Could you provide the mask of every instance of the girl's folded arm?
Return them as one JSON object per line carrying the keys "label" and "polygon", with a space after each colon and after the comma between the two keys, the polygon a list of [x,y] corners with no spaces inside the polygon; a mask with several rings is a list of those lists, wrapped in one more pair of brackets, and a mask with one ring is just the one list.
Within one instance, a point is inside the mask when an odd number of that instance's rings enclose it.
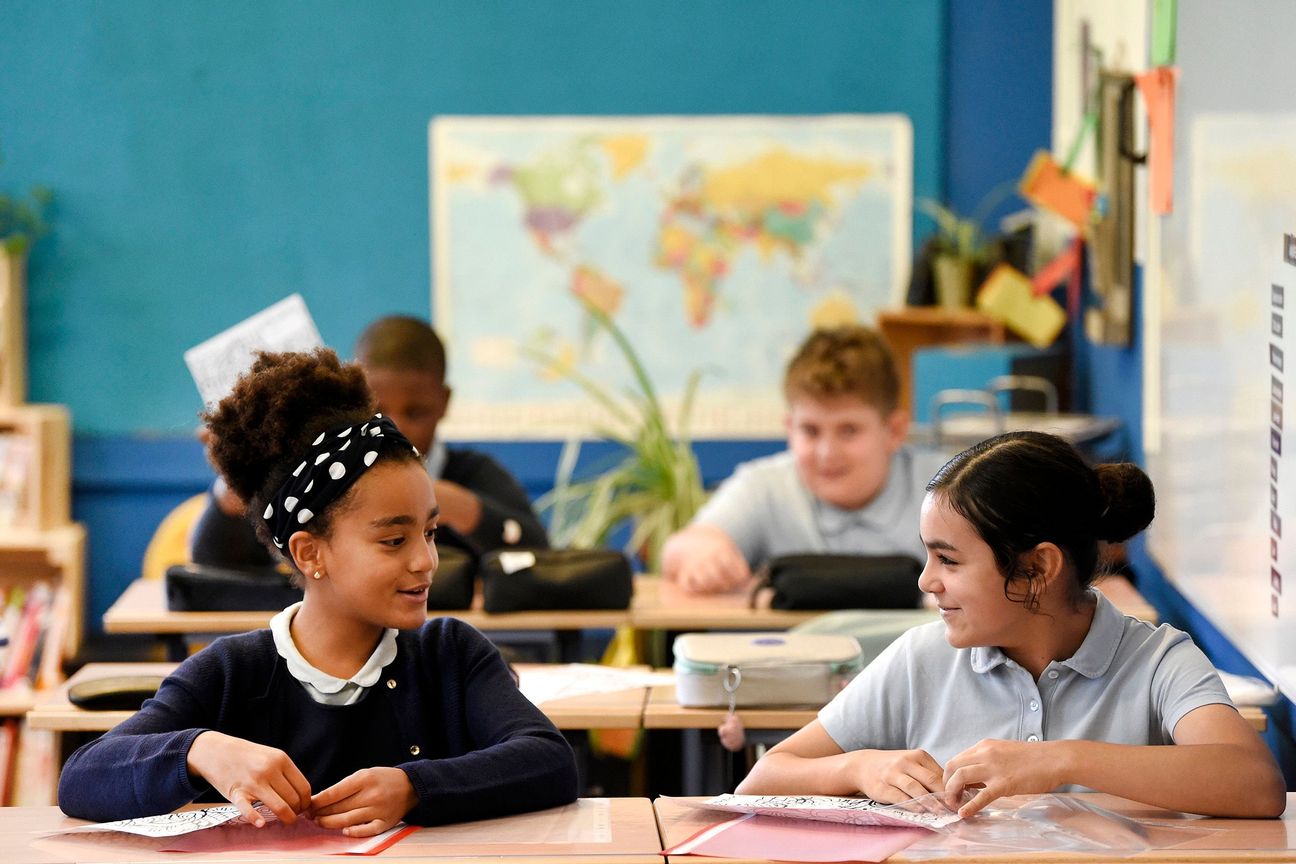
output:
{"label": "girl's folded arm", "polygon": [[1086,741],[1055,742],[1064,766],[1064,781],[1165,808],[1213,816],[1244,818],[1277,817],[1286,809],[1286,792],[1283,778],[1267,746],[1231,705],[1211,704],[1194,709],[1182,717],[1173,730],[1175,745],[1135,746]]}

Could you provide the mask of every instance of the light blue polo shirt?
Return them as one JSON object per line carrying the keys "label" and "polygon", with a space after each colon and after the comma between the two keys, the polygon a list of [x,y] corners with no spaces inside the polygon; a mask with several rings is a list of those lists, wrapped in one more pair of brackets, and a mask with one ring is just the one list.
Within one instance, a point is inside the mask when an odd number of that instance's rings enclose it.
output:
{"label": "light blue polo shirt", "polygon": [[818,714],[823,727],[843,751],[863,749],[923,749],[941,764],[986,738],[1027,741],[1081,739],[1133,745],[1173,744],[1173,729],[1184,715],[1206,704],[1232,705],[1215,669],[1186,633],[1165,624],[1158,626],[1124,615],[1099,592],[1090,590],[1098,603],[1089,632],[1072,658],[1050,663],[1038,681],[997,648],[954,649],[945,639],[945,624],[939,621],[913,628],[893,643]]}
{"label": "light blue polo shirt", "polygon": [[928,463],[903,447],[892,458],[885,486],[866,507],[845,511],[816,499],[801,482],[790,450],[740,464],[731,477],[725,480],[695,517],[694,521],[718,526],[730,536],[753,568],[778,555],[801,553],[832,553],[874,555],[908,554],[923,562],[927,556],[919,534],[919,516],[927,482],[941,463],[933,462],[925,474],[919,463]]}

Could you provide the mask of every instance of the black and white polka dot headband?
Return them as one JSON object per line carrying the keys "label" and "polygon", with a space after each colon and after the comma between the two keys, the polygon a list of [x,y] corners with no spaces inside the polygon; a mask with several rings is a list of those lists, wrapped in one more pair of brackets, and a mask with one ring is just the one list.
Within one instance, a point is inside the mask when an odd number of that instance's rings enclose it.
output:
{"label": "black and white polka dot headband", "polygon": [[322,432],[312,443],[310,450],[276,492],[262,514],[277,548],[282,549],[293,532],[306,526],[316,514],[341,497],[364,472],[375,463],[383,450],[398,447],[409,448],[417,458],[418,451],[389,418],[377,413],[370,420],[361,424],[352,423]]}

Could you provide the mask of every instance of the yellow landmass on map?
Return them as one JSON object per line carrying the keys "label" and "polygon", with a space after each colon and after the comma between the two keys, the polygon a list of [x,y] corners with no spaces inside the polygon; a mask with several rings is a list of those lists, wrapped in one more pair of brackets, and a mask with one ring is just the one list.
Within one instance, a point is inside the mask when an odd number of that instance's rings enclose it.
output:
{"label": "yellow landmass on map", "polygon": [[700,198],[707,206],[718,211],[760,211],[791,201],[807,204],[814,202],[830,204],[832,186],[844,183],[862,184],[870,177],[874,169],[869,163],[845,161],[796,155],[783,148],[774,148],[756,158],[729,168],[707,170]]}
{"label": "yellow landmass on map", "polygon": [[619,181],[641,165],[646,158],[650,144],[649,137],[645,135],[621,135],[603,137],[600,142],[610,162],[614,179]]}
{"label": "yellow landmass on map", "polygon": [[443,176],[445,180],[451,183],[463,182],[475,177],[480,171],[479,167],[468,163],[457,162],[448,164],[443,167]]}

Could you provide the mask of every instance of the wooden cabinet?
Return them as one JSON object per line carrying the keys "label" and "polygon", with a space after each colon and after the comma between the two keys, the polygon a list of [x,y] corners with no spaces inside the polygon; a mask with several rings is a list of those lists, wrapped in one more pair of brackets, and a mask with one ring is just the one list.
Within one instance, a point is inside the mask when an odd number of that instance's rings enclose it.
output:
{"label": "wooden cabinet", "polygon": [[69,412],[60,405],[26,404],[23,263],[0,248],[0,629],[8,641],[0,650],[0,804],[42,802],[52,794],[52,774],[48,768],[49,736],[26,729],[18,723],[39,697],[35,690],[57,686],[63,678],[63,660],[75,654],[81,644],[85,572],[85,530],[71,519],[71,428]]}

